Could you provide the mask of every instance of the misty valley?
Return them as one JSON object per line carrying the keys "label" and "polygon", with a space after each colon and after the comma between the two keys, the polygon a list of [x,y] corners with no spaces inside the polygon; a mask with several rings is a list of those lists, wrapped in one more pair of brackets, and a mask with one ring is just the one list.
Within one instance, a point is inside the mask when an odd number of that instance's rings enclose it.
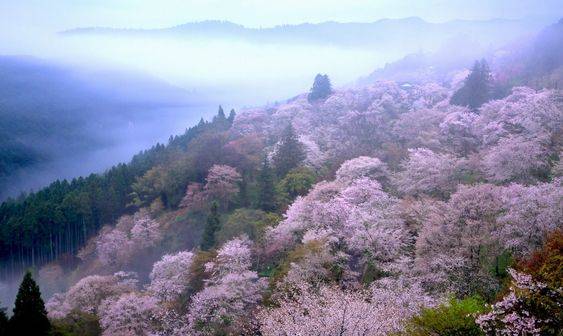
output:
{"label": "misty valley", "polygon": [[532,5],[529,0],[434,3],[433,7],[411,0],[406,4],[312,0],[308,3],[163,1],[162,6],[140,0],[119,3],[54,1],[51,9],[33,1],[0,3],[0,256],[0,336],[220,336],[229,335],[282,336],[444,336],[563,335],[563,91],[563,7],[555,1]]}

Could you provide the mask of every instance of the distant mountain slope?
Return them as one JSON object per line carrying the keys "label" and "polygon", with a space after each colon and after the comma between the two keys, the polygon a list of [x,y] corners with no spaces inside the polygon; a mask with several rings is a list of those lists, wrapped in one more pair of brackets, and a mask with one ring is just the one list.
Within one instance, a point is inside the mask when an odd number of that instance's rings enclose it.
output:
{"label": "distant mountain slope", "polygon": [[563,84],[563,18],[557,22],[543,29],[531,40],[525,42],[517,48],[506,48],[494,60],[494,65],[499,73],[503,75],[501,79],[507,82],[507,85],[524,85],[539,88],[553,88],[560,89]]}
{"label": "distant mountain slope", "polygon": [[[367,76],[360,79],[359,84],[367,84],[382,80],[391,80],[400,82],[421,83],[428,81],[446,82],[460,70],[470,67],[476,59],[486,58],[491,65],[499,84],[507,88],[520,85],[524,85],[539,88],[560,88],[562,84],[563,70],[563,18],[556,23],[548,26],[535,34],[486,51],[480,50],[477,46],[473,47],[467,46],[472,42],[464,41],[451,41],[434,53],[416,53],[410,54],[397,61],[386,64],[383,68],[376,70]],[[460,50],[465,49],[469,51],[455,57],[451,57],[451,50]]]}
{"label": "distant mountain slope", "polygon": [[299,43],[333,45],[337,46],[369,48],[387,46],[402,46],[409,45],[417,47],[438,47],[449,38],[462,35],[474,39],[478,39],[483,46],[493,43],[497,43],[541,28],[546,22],[535,20],[508,20],[498,19],[486,21],[473,21],[459,20],[442,23],[431,23],[415,17],[400,19],[385,19],[369,23],[349,23],[327,22],[315,24],[306,23],[297,25],[286,25],[267,28],[250,28],[229,22],[219,21],[208,21],[189,23],[169,28],[159,29],[118,29],[97,27],[79,28],[62,32],[67,35],[115,34],[132,36],[232,38],[238,38],[254,42],[273,43]]}
{"label": "distant mountain slope", "polygon": [[12,57],[2,56],[0,62],[0,198],[18,191],[12,188],[10,177],[24,169],[51,162],[61,157],[69,158],[94,150],[110,146],[116,139],[117,129],[150,117],[155,108],[185,106],[196,101],[184,91],[153,78],[123,72],[80,70],[28,57]]}

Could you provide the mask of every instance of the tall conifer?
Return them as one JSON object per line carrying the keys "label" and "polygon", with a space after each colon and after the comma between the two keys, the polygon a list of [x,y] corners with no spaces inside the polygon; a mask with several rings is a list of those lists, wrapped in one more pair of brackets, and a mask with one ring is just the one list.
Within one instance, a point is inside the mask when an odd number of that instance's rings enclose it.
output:
{"label": "tall conifer", "polygon": [[16,297],[15,306],[13,310],[13,315],[9,322],[9,335],[20,335],[39,336],[48,335],[50,328],[50,323],[47,317],[47,313],[41,295],[40,290],[29,271],[27,271],[23,279]]}
{"label": "tall conifer", "polygon": [[207,251],[215,246],[215,233],[219,230],[220,226],[220,220],[218,211],[219,207],[217,202],[213,201],[203,234],[201,246],[201,250]]}
{"label": "tall conifer", "polygon": [[296,134],[291,124],[289,124],[284,131],[278,148],[273,158],[277,176],[283,178],[290,170],[299,166],[306,157],[303,147]]}
{"label": "tall conifer", "polygon": [[274,182],[274,178],[273,173],[268,161],[267,157],[264,157],[262,167],[258,178],[259,190],[259,206],[262,210],[267,211],[271,211],[275,210],[275,199]]}

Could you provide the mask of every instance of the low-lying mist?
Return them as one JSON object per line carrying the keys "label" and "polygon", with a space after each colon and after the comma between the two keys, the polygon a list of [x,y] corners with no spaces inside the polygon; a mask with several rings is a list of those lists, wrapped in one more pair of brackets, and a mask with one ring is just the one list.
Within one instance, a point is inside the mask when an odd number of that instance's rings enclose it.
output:
{"label": "low-lying mist", "polygon": [[[534,32],[541,23],[528,21],[492,20],[488,22],[457,21],[441,24],[432,24],[416,18],[387,20],[364,24],[327,23],[316,25],[283,26],[254,30],[232,24],[212,21],[159,30],[105,30],[101,33],[96,29],[75,33],[50,32],[34,26],[0,32],[0,55],[30,55],[71,72],[71,76],[62,77],[55,86],[59,88],[56,99],[39,100],[36,104],[18,103],[3,109],[12,117],[11,123],[1,119],[8,134],[14,125],[25,128],[30,119],[41,126],[42,132],[23,132],[17,137],[1,136],[12,142],[7,152],[26,169],[15,170],[9,163],[3,169],[0,161],[0,184],[3,175],[8,182],[1,187],[0,199],[43,186],[58,178],[66,178],[102,171],[113,164],[129,160],[134,153],[185,129],[204,117],[212,115],[221,103],[228,109],[260,105],[281,101],[308,90],[316,73],[327,73],[336,87],[352,84],[359,78],[386,64],[412,53],[430,53],[439,50],[451,50],[452,59],[463,59],[462,55],[481,55],[491,50],[491,43],[503,43]],[[9,105],[13,97],[28,94],[27,100],[35,101],[38,95],[51,96],[50,83],[41,88],[41,81],[52,78],[52,73],[37,67],[29,78],[16,75],[17,90],[2,92]],[[29,157],[20,153],[27,151],[36,152]],[[80,90],[80,99],[75,99],[77,86]],[[19,116],[26,109],[26,119]],[[28,92],[28,87],[34,87],[35,91]]]}
{"label": "low-lying mist", "polygon": [[[32,77],[19,79],[19,92],[26,92],[26,86],[41,86],[43,78],[47,78],[46,88],[40,87],[27,95],[26,102],[18,102],[8,107],[8,111],[26,110],[31,119],[45,114],[46,108],[52,116],[42,132],[25,131],[18,138],[26,143],[17,143],[17,151],[34,151],[43,158],[23,164],[23,169],[6,168],[0,200],[43,187],[56,179],[74,177],[102,171],[117,163],[127,161],[138,151],[148,148],[158,142],[165,142],[171,134],[179,134],[203,118],[213,115],[221,104],[227,109],[267,104],[286,99],[307,90],[315,74],[321,72],[329,74],[336,87],[352,82],[358,77],[400,56],[400,52],[377,53],[359,49],[348,50],[329,46],[258,44],[243,41],[219,39],[220,40],[127,37],[119,36],[67,36],[55,34],[41,39],[34,44],[17,44],[12,53],[31,55],[40,59],[33,61],[50,67],[54,64],[70,75],[57,78],[57,99],[46,99],[30,106],[29,101],[36,100],[39,93],[52,97],[49,87],[54,86],[49,81],[54,75],[38,66],[31,71]],[[10,47],[3,46],[2,53],[10,53]],[[77,86],[80,88],[80,99],[75,99]],[[7,124],[5,132],[10,133],[11,126]],[[28,123],[17,119],[16,124]]]}

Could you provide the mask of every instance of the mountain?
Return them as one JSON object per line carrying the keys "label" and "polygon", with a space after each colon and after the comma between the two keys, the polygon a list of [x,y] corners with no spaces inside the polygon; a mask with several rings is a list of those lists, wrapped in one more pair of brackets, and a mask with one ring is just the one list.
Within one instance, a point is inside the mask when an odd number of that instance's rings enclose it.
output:
{"label": "mountain", "polygon": [[[4,270],[25,260],[42,266],[38,272],[43,291],[51,297],[46,305],[52,320],[63,326],[80,327],[86,321],[97,321],[106,335],[128,334],[225,335],[316,335],[321,325],[325,334],[355,335],[359,325],[363,334],[377,336],[400,332],[420,314],[434,314],[454,329],[481,334],[476,318],[488,312],[484,302],[491,304],[504,295],[509,303],[518,295],[522,303],[508,308],[526,316],[559,316],[560,285],[561,230],[563,217],[561,178],[561,91],[517,87],[508,97],[487,103],[475,111],[449,103],[453,87],[432,82],[403,86],[389,80],[351,89],[334,89],[328,97],[310,101],[306,92],[284,103],[243,111],[231,119],[221,109],[211,122],[202,122],[184,134],[103,176],[55,184],[23,201],[0,206],[0,218],[7,227],[0,239]],[[502,323],[508,304],[500,304],[491,318]],[[536,297],[554,303],[538,308],[524,299]],[[538,327],[556,331],[558,323],[547,319],[537,323]],[[288,173],[269,167],[268,156],[274,165],[279,162],[291,165]],[[470,299],[473,314],[454,308]],[[450,305],[435,306],[446,296],[455,296]],[[514,271],[512,267],[523,268],[542,281]],[[512,278],[515,294],[506,292]],[[452,323],[452,314],[464,323]]]}
{"label": "mountain", "polygon": [[[48,166],[62,158],[80,157],[98,150],[111,148],[118,142],[125,142],[136,132],[130,126],[141,124],[159,115],[165,116],[163,111],[169,109],[188,108],[202,103],[203,98],[197,98],[192,94],[154,78],[132,72],[102,69],[83,69],[29,57],[0,56],[0,183],[0,199],[44,185],[46,181],[30,183],[32,179],[36,179],[42,172],[33,168]],[[106,167],[89,165],[90,170]]]}
{"label": "mountain", "polygon": [[[322,92],[303,93],[283,102],[227,114],[221,107],[211,121],[202,121],[182,134],[138,154],[128,164],[120,164],[101,174],[57,182],[24,198],[3,203],[0,207],[0,278],[9,281],[30,265],[37,269],[36,276],[47,301],[46,307],[55,333],[119,335],[324,335],[503,334],[558,334],[561,323],[561,248],[563,241],[562,91],[558,88],[540,89],[525,86],[513,87],[506,97],[490,100],[473,109],[450,103],[459,83],[450,77],[438,82],[420,76],[420,82],[407,85],[391,80],[380,80],[350,88],[325,88]],[[415,58],[402,61],[416,65]]]}
{"label": "mountain", "polygon": [[525,85],[538,88],[560,88],[563,84],[563,46],[563,18],[556,23],[544,28],[533,38],[525,41],[515,46],[510,45],[502,49],[493,59],[493,65],[499,73],[503,74],[502,80],[506,82],[506,85]]}
{"label": "mountain", "polygon": [[[563,18],[557,22],[527,36],[487,50],[482,50],[471,41],[461,40],[450,40],[435,52],[431,53],[422,52],[410,54],[396,61],[392,62],[364,77],[359,79],[357,83],[364,84],[373,83],[380,80],[391,80],[400,82],[419,83],[430,81],[447,82],[463,68],[469,68],[474,60],[485,58],[491,65],[492,69],[496,74],[496,79],[499,85],[506,88],[523,85],[540,88],[557,88],[562,86],[563,68]],[[451,50],[468,50],[454,57],[451,54]]]}
{"label": "mountain", "polygon": [[407,45],[417,48],[437,48],[444,42],[452,38],[457,37],[479,41],[482,46],[486,46],[509,40],[535,31],[548,24],[542,20],[512,20],[496,19],[485,21],[458,20],[441,23],[431,23],[415,17],[400,19],[384,19],[369,23],[349,23],[327,22],[315,24],[307,23],[296,25],[285,25],[268,28],[251,28],[225,21],[208,21],[188,23],[168,28],[156,29],[121,29],[97,27],[79,28],[62,32],[63,35],[117,35],[135,37],[213,38],[232,39],[240,39],[252,42],[265,43],[314,44],[329,45],[341,47],[374,48],[392,47],[396,48]]}

